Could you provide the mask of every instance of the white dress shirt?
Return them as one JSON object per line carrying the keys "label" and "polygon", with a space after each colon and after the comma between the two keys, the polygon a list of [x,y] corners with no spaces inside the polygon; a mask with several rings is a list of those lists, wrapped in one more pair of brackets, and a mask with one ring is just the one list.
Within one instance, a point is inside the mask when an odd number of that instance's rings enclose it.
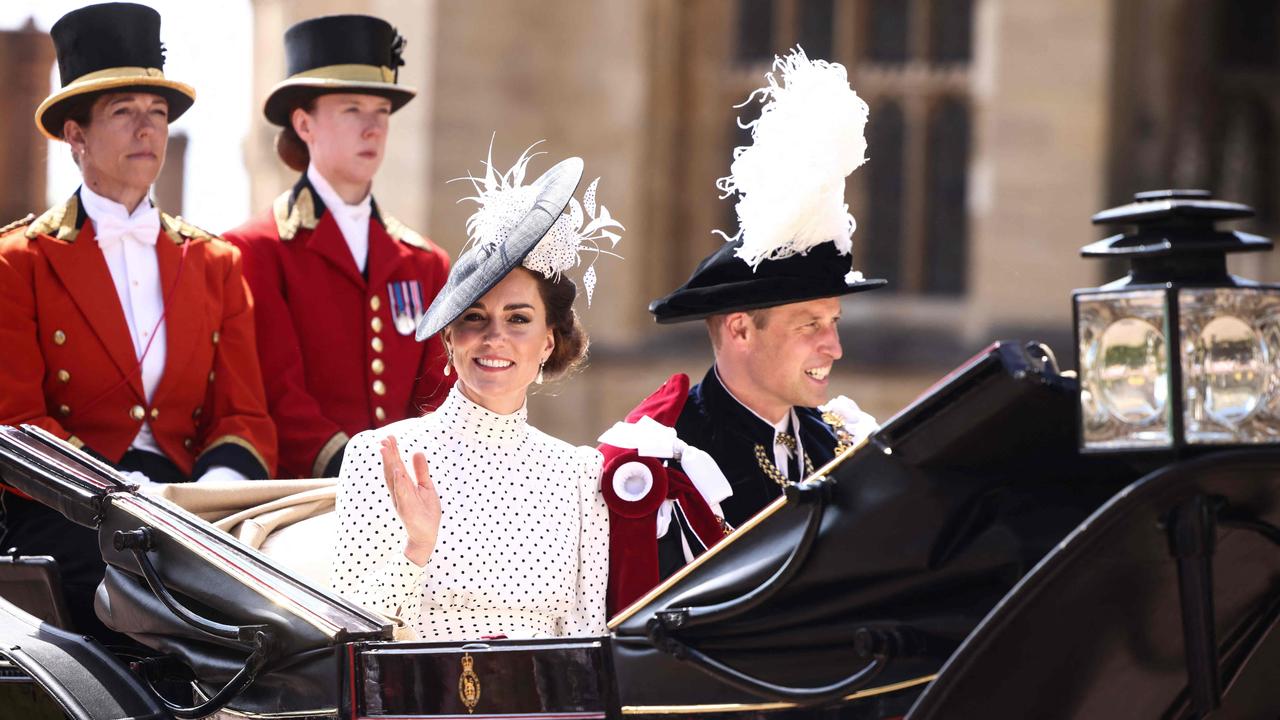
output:
{"label": "white dress shirt", "polygon": [[[155,247],[160,230],[159,211],[145,198],[131,213],[121,204],[96,194],[86,185],[81,185],[80,202],[93,225],[95,238],[101,249],[109,269],[137,357],[141,360],[141,378],[146,400],[150,403],[164,371],[166,356],[166,332],[163,321],[164,302]],[[147,421],[142,423],[130,447],[163,455]]]}
{"label": "white dress shirt", "polygon": [[[121,204],[97,194],[86,185],[81,185],[80,202],[93,225],[95,237],[106,261],[141,368],[141,377],[146,400],[149,405],[164,372],[167,354],[167,341],[164,317],[164,293],[159,272],[156,244],[160,231],[159,210],[146,197],[131,213]],[[157,443],[148,421],[144,421],[129,447],[166,456]],[[242,473],[224,466],[212,466],[199,479],[204,480],[246,480]],[[139,482],[146,477],[134,472],[134,479]]]}
{"label": "white dress shirt", "polygon": [[333,216],[346,242],[358,269],[364,274],[367,264],[369,228],[371,213],[371,194],[367,194],[360,202],[354,205],[347,204],[337,193],[330,184],[316,169],[314,165],[308,165],[307,178],[320,197],[326,208]]}

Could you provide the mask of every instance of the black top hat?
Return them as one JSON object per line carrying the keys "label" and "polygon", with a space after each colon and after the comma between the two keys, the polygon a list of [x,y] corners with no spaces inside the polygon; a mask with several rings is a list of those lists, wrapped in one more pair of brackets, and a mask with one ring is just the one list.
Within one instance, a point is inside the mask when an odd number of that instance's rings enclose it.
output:
{"label": "black top hat", "polygon": [[755,271],[735,253],[742,244],[739,240],[725,244],[701,262],[686,283],[670,294],[650,303],[649,310],[659,323],[666,324],[705,318],[717,314],[770,307],[872,290],[888,284],[884,279],[861,279],[859,274],[851,273],[851,258],[840,255],[833,242],[821,243],[804,253],[780,259],[762,261]]}
{"label": "black top hat", "polygon": [[536,199],[526,214],[506,232],[505,240],[497,244],[477,243],[461,255],[453,266],[444,286],[417,325],[416,338],[420,341],[433,336],[449,324],[523,262],[557,221],[572,198],[582,175],[584,164],[580,158],[570,157],[556,164],[531,184]]}
{"label": "black top hat", "polygon": [[383,96],[392,101],[392,113],[399,109],[416,95],[416,90],[398,84],[398,68],[403,65],[402,54],[405,41],[389,23],[376,17],[361,15],[332,15],[305,20],[290,27],[285,34],[286,65],[288,77],[273,88],[264,105],[264,113],[269,122],[281,126],[288,125],[290,112],[311,98],[321,94],[347,92]]}
{"label": "black top hat", "polygon": [[152,8],[130,3],[107,3],[84,7],[66,14],[53,25],[50,32],[56,51],[62,88],[45,99],[36,110],[35,121],[41,132],[52,139],[61,139],[64,123],[71,99],[92,93],[142,91],[160,95],[169,102],[169,121],[176,119],[192,106],[196,91],[189,85],[166,79],[163,73],[164,49],[160,41],[160,15]]}

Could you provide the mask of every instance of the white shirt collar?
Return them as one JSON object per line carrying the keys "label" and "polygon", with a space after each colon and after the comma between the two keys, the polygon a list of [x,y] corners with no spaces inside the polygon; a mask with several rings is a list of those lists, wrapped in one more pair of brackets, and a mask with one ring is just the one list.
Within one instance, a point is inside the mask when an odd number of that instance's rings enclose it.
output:
{"label": "white shirt collar", "polygon": [[87,184],[82,184],[79,191],[80,202],[89,218],[101,221],[110,218],[116,218],[122,221],[136,219],[155,210],[149,197],[147,197],[130,213],[123,204],[104,197],[91,190]]}
{"label": "white shirt collar", "polygon": [[348,204],[339,196],[332,186],[311,163],[307,169],[306,174],[309,181],[320,197],[326,208],[336,216],[340,214],[347,217],[358,217],[367,218],[371,210],[371,193],[367,194],[361,201],[355,204]]}

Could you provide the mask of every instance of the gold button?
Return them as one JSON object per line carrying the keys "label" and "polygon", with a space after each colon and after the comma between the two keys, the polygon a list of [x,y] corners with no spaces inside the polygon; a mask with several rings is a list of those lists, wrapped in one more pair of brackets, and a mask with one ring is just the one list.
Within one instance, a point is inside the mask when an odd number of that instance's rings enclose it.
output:
{"label": "gold button", "polygon": [[209,383],[213,383],[215,381],[216,375],[215,371],[210,370],[208,377],[208,381]]}
{"label": "gold button", "polygon": [[374,351],[379,353],[383,351],[384,344],[380,337],[374,337],[371,341],[371,346]]}
{"label": "gold button", "polygon": [[194,439],[189,437],[184,439],[183,443],[184,447],[189,450],[193,448],[194,444]]}
{"label": "gold button", "polygon": [[60,382],[64,383],[68,383],[71,377],[70,373],[66,369],[62,369],[57,372],[57,378]]}
{"label": "gold button", "polygon": [[381,305],[380,297],[375,295],[370,298],[369,304],[371,309],[376,312],[380,309]]}
{"label": "gold button", "polygon": [[383,326],[382,318],[378,317],[374,317],[371,321],[371,326],[374,333],[380,333]]}
{"label": "gold button", "polygon": [[71,410],[69,406],[64,404],[59,406],[59,411],[60,415],[64,416],[70,416]]}
{"label": "gold button", "polygon": [[382,380],[375,380],[372,384],[372,389],[376,394],[381,396],[386,394],[386,387]]}
{"label": "gold button", "polygon": [[192,419],[197,419],[201,417],[202,413],[202,407],[197,407],[192,414]]}
{"label": "gold button", "polygon": [[383,373],[385,368],[385,364],[381,358],[374,358],[371,363],[371,369],[374,374],[379,375]]}
{"label": "gold button", "polygon": [[56,345],[64,345],[67,339],[65,332],[59,329],[53,333],[53,340]]}
{"label": "gold button", "polygon": [[380,407],[376,407],[374,412],[376,420],[380,422],[385,421],[386,417],[386,414],[383,408],[379,406]]}
{"label": "gold button", "polygon": [[220,332],[216,330],[212,332],[211,340],[214,345],[218,345],[220,338]]}
{"label": "gold button", "polygon": [[150,411],[150,416],[152,420],[158,419],[158,409],[153,407]]}
{"label": "gold button", "polygon": [[145,417],[145,409],[140,405],[135,405],[130,408],[129,414],[131,418],[136,421],[142,421]]}

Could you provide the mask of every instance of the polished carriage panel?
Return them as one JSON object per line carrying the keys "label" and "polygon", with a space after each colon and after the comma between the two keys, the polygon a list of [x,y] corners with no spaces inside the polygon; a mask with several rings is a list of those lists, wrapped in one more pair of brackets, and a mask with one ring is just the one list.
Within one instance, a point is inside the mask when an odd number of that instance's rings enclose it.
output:
{"label": "polished carriage panel", "polygon": [[476,643],[375,643],[354,645],[353,701],[352,718],[424,718],[491,717],[550,718],[580,720],[616,717],[617,702],[612,683],[613,674],[608,638],[568,638],[545,640],[499,640]]}

